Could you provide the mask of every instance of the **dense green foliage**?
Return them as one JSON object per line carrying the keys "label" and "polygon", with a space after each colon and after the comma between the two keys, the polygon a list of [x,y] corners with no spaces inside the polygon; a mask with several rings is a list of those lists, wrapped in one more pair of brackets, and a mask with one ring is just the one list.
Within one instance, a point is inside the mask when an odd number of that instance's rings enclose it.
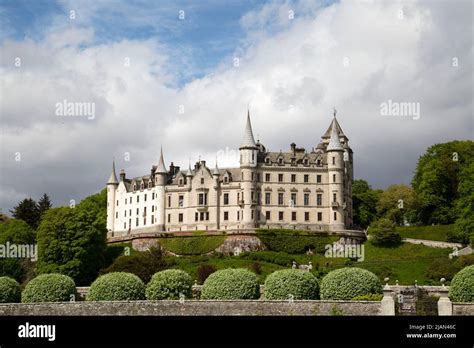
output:
{"label": "dense green foliage", "polygon": [[41,302],[67,302],[76,297],[76,289],[74,281],[71,277],[65,275],[52,273],[50,274],[42,274],[31,280],[26,286],[22,294],[22,302],[26,303]]}
{"label": "dense green foliage", "polygon": [[132,273],[138,276],[144,283],[148,283],[154,274],[169,267],[172,263],[164,261],[160,248],[151,248],[150,250],[142,252],[138,252],[128,255],[122,255],[115,259],[113,263],[106,268],[101,270],[99,274],[103,274],[115,272],[123,272]]}
{"label": "dense green foliage", "polygon": [[412,185],[417,194],[417,198],[420,204],[419,211],[419,218],[423,224],[449,224],[454,222],[459,214],[456,211],[456,200],[461,198],[459,188],[469,176],[461,173],[474,162],[474,142],[470,141],[452,141],[442,144],[437,144],[428,148],[424,155],[419,158],[414,177],[412,181]]}
{"label": "dense green foliage", "polygon": [[455,229],[448,234],[448,240],[465,244],[472,243],[471,240],[474,239],[474,162],[472,162],[462,169],[459,175],[460,182],[458,188],[458,192],[459,198],[456,200],[455,205],[457,216],[455,223]]}
{"label": "dense green foliage", "polygon": [[411,187],[400,184],[390,186],[381,193],[377,205],[377,212],[378,216],[386,218],[398,225],[402,225],[405,221],[411,223],[417,221],[417,204],[415,191]]}
{"label": "dense green foliage", "polygon": [[115,272],[106,274],[99,277],[92,283],[86,299],[89,301],[120,301],[141,300],[145,300],[145,286],[142,280],[134,274],[122,272]]}
{"label": "dense green foliage", "polygon": [[192,298],[192,287],[193,283],[191,278],[185,271],[174,269],[166,270],[154,274],[146,288],[146,298],[149,300],[177,300],[182,298]]}
{"label": "dense green foliage", "polygon": [[315,252],[320,253],[324,253],[326,244],[332,244],[332,239],[325,234],[324,233],[312,234],[308,231],[281,229],[257,229],[257,236],[268,249],[272,251],[280,251],[288,253],[305,253],[310,249]]}
{"label": "dense green foliage", "polygon": [[256,275],[247,269],[224,269],[211,274],[206,280],[203,285],[201,293],[201,299],[231,300],[244,299],[258,299],[260,295],[259,288]]}
{"label": "dense green foliage", "polygon": [[286,270],[276,271],[268,276],[265,282],[265,298],[269,300],[286,300],[290,299],[299,300],[306,300],[317,299],[319,295],[319,286],[316,277],[310,273],[301,270],[291,269],[284,269]]}
{"label": "dense green foliage", "polygon": [[377,246],[384,247],[392,247],[400,245],[402,239],[399,233],[395,229],[393,222],[385,218],[383,218],[372,223],[369,230],[370,240],[371,243]]}
{"label": "dense green foliage", "polygon": [[451,259],[436,259],[431,263],[426,271],[426,277],[434,281],[432,282],[438,285],[441,278],[444,278],[449,281],[452,280],[456,273],[465,267],[470,265],[474,265],[474,254],[473,254],[456,257]]}
{"label": "dense green foliage", "polygon": [[180,255],[198,255],[208,253],[213,251],[223,243],[226,237],[224,236],[189,236],[185,237],[181,237],[159,238],[158,240],[161,246],[165,249],[175,254]]}
{"label": "dense green foliage", "polygon": [[101,193],[88,197],[74,208],[64,207],[51,209],[46,212],[38,229],[37,236],[39,252],[38,267],[38,273],[50,273],[55,272],[69,275],[80,285],[89,285],[92,280],[96,278],[98,271],[104,264],[104,256],[106,248],[106,193],[104,189]]}
{"label": "dense green foliage", "polygon": [[0,277],[0,303],[16,303],[21,301],[21,291],[19,283],[15,279],[8,277]]}
{"label": "dense green foliage", "polygon": [[352,301],[381,301],[383,297],[383,294],[368,294],[366,295],[362,295],[352,298]]}
{"label": "dense green foliage", "polygon": [[373,190],[368,183],[364,180],[359,179],[353,181],[352,189],[353,207],[353,219],[354,225],[364,228],[368,227],[378,216],[377,213],[377,204],[382,190]]}
{"label": "dense green foliage", "polygon": [[204,282],[209,276],[211,274],[217,271],[217,269],[215,266],[206,264],[202,264],[197,268],[196,275],[196,279],[198,284],[202,285]]}
{"label": "dense green foliage", "polygon": [[10,211],[12,215],[15,219],[19,219],[25,221],[31,228],[36,229],[39,223],[40,217],[40,213],[36,202],[31,198],[26,198],[21,201]]}
{"label": "dense green foliage", "polygon": [[449,294],[449,296],[453,302],[474,302],[474,265],[471,265],[464,268],[459,272],[455,275],[451,283]]}
{"label": "dense green foliage", "polygon": [[320,294],[322,299],[345,300],[350,300],[357,296],[380,293],[383,291],[379,280],[376,275],[371,272],[364,269],[353,267],[355,268],[342,268],[329,272],[322,280],[320,286]]}

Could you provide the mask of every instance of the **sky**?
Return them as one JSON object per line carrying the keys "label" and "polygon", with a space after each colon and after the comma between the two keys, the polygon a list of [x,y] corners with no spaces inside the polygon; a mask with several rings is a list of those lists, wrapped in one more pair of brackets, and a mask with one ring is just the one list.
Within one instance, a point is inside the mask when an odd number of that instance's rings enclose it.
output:
{"label": "sky", "polygon": [[[354,152],[355,177],[367,180],[375,188],[383,188],[396,183],[410,183],[418,159],[430,145],[458,139],[472,139],[474,132],[473,103],[473,6],[470,0],[317,1],[313,0],[231,1],[71,0],[0,0],[0,211],[6,213],[23,198],[38,199],[46,192],[56,207],[78,201],[105,188],[114,157],[117,170],[124,169],[129,177],[146,175],[158,161],[161,146],[167,166],[171,161],[185,169],[201,158],[213,169],[216,159],[220,168],[238,166],[238,149],[243,137],[247,112],[249,108],[255,136],[271,151],[288,151],[292,142],[309,150],[316,146],[331,122],[334,110]],[[85,103],[92,108],[70,114],[59,108],[66,103]]]}

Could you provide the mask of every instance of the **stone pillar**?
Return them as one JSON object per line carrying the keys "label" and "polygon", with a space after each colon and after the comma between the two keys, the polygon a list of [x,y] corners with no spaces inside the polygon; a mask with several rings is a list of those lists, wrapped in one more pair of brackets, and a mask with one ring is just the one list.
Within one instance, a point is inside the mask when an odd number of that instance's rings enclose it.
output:
{"label": "stone pillar", "polygon": [[385,285],[383,291],[384,296],[381,302],[381,310],[380,315],[389,316],[395,316],[395,303],[393,297],[393,292],[388,285]]}
{"label": "stone pillar", "polygon": [[438,301],[438,315],[441,316],[452,316],[453,314],[452,302],[450,300],[448,296],[448,288],[443,285],[442,289],[439,291],[440,295],[440,297]]}

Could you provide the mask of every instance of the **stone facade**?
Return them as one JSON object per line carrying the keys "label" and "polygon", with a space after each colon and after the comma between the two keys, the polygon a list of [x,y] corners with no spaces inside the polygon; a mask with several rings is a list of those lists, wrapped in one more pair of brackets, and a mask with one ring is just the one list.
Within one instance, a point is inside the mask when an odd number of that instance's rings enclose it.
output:
{"label": "stone facade", "polygon": [[107,184],[107,226],[109,238],[127,235],[137,235],[157,232],[235,230],[253,229],[257,227],[304,229],[318,231],[340,231],[352,227],[352,201],[353,153],[335,116],[317,146],[308,151],[292,143],[288,152],[270,152],[259,141],[255,142],[249,114],[243,141],[240,147],[240,167],[218,169],[217,163],[212,171],[202,159],[185,172],[173,164],[166,170],[162,151],[158,165],[152,166],[149,175],[128,179],[122,169],[118,181],[114,167]]}

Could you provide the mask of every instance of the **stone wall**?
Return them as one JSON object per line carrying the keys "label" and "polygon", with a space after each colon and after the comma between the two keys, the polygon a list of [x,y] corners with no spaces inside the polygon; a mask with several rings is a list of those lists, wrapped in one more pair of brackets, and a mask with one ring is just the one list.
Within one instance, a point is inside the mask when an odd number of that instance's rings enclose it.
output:
{"label": "stone wall", "polygon": [[291,302],[285,301],[267,301],[251,300],[229,301],[200,301],[190,300],[185,302],[175,301],[141,301],[119,302],[78,302],[23,304],[0,304],[0,316],[27,316],[31,315],[42,316],[82,316],[86,315],[99,316],[119,316],[129,315],[133,316],[146,315],[173,316],[232,316],[236,315],[253,316],[316,316],[349,315],[356,316],[381,315],[381,301],[295,301]]}
{"label": "stone wall", "polygon": [[452,315],[465,316],[474,316],[474,303],[453,303],[452,306]]}
{"label": "stone wall", "polygon": [[264,245],[259,238],[253,235],[230,235],[225,239],[224,243],[219,246],[215,251],[227,255],[238,255],[243,252],[256,251],[260,251],[266,249]]}

